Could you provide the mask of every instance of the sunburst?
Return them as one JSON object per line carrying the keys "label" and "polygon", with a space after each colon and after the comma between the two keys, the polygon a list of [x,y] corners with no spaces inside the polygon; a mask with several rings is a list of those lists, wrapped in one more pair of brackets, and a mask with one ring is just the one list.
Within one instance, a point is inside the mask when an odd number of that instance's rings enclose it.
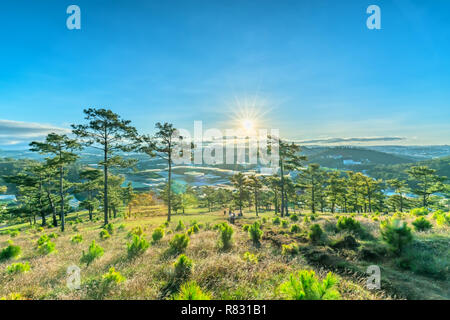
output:
{"label": "sunburst", "polygon": [[230,121],[228,127],[238,129],[244,130],[245,133],[256,133],[257,130],[266,126],[266,121],[264,116],[269,110],[266,101],[256,96],[252,98],[245,97],[241,98],[235,97],[233,104],[229,106],[230,114],[231,112]]}

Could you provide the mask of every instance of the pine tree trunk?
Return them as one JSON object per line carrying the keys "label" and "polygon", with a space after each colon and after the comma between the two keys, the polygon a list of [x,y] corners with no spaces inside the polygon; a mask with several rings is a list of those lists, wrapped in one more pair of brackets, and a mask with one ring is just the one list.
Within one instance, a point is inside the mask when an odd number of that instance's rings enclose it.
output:
{"label": "pine tree trunk", "polygon": [[89,220],[92,221],[93,217],[93,208],[91,204],[92,202],[92,192],[90,189],[88,193],[89,201]]}
{"label": "pine tree trunk", "polygon": [[[108,216],[108,170],[107,159],[108,161],[107,141],[105,137],[104,161],[104,225],[106,225],[109,223]],[[106,133],[106,129],[105,127],[105,131]]]}
{"label": "pine tree trunk", "polygon": [[42,184],[40,181],[39,188],[39,206],[41,214],[41,220],[42,226],[45,226],[46,224],[46,216],[44,208],[43,210],[42,197]]}
{"label": "pine tree trunk", "polygon": [[258,216],[258,207],[257,198],[257,194],[255,190],[255,210],[257,218]]}
{"label": "pine tree trunk", "polygon": [[50,194],[47,190],[47,195],[52,212],[52,214],[53,226],[56,227],[58,226],[57,217],[56,219],[57,214],[56,213],[56,209]]}
{"label": "pine tree trunk", "polygon": [[168,165],[169,169],[168,174],[168,212],[167,221],[170,222],[171,220],[171,179],[172,169],[171,164],[172,166],[171,159],[171,155],[169,151],[168,161]]}
{"label": "pine tree trunk", "polygon": [[[274,207],[275,213],[275,215],[277,215],[279,211],[278,210],[278,198],[279,197],[275,196],[274,203],[275,209]],[[275,194],[277,194],[276,192]]]}
{"label": "pine tree trunk", "polygon": [[64,167],[60,166],[60,176],[59,180],[60,184],[60,194],[61,204],[60,211],[61,227],[61,231],[64,232],[65,228],[65,224],[64,205],[64,200],[63,181],[63,168]]}
{"label": "pine tree trunk", "polygon": [[280,167],[281,181],[280,179],[281,185],[281,217],[284,217],[285,197],[284,199],[284,174],[282,161],[280,161]]}
{"label": "pine tree trunk", "polygon": [[288,216],[289,216],[289,212],[288,207],[289,201],[288,196],[286,191],[285,194],[285,215]]}

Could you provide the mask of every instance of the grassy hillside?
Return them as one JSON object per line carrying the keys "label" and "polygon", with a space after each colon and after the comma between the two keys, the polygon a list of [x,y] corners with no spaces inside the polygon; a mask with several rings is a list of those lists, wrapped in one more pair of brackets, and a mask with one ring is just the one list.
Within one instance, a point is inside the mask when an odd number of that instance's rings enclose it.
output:
{"label": "grassy hillside", "polygon": [[[215,299],[288,299],[281,287],[291,274],[301,270],[314,270],[319,279],[323,279],[330,270],[338,275],[337,290],[342,299],[385,299],[398,298],[421,299],[450,299],[448,274],[450,239],[448,227],[437,226],[434,221],[432,232],[414,232],[414,240],[407,256],[400,258],[394,255],[380,239],[379,220],[384,218],[376,215],[360,215],[355,218],[363,228],[355,233],[339,230],[336,226],[337,216],[327,214],[313,216],[307,213],[297,214],[298,220],[282,219],[278,225],[272,212],[263,212],[257,219],[254,213],[247,213],[233,225],[232,247],[221,250],[217,225],[225,221],[223,212],[203,213],[201,209],[192,210],[184,215],[175,215],[171,223],[163,227],[165,231],[162,239],[153,244],[139,256],[130,257],[126,247],[131,241],[130,233],[141,227],[145,234],[144,238],[151,242],[153,231],[164,223],[163,207],[155,207],[145,211],[153,214],[124,220],[120,218],[113,221],[114,230],[109,239],[100,239],[101,222],[87,222],[85,213],[68,217],[70,225],[64,234],[55,228],[38,229],[22,225],[17,232],[18,226],[3,229],[0,238],[0,249],[6,248],[11,240],[23,250],[17,259],[7,259],[0,262],[0,297],[34,299],[170,299],[180,290],[181,282],[177,282],[174,264],[180,254],[169,251],[170,242],[176,234],[185,234],[186,230],[196,223],[200,230],[190,233],[190,241],[184,253],[192,260],[193,266],[182,282],[195,281],[204,293]],[[376,264],[381,267],[381,290],[370,290],[366,288],[367,266]],[[81,268],[81,286],[79,290],[70,290],[66,285],[67,278],[66,269],[73,264]],[[93,240],[104,249],[104,254],[88,265],[79,261]],[[251,241],[245,225],[261,221],[263,234],[259,245]],[[37,242],[44,234],[54,236],[49,240],[55,244],[55,251],[49,254],[39,252]],[[13,273],[7,271],[8,266],[18,262],[31,265],[29,272]],[[309,235],[312,224],[319,224],[325,233],[314,241]],[[111,281],[106,275],[112,266],[124,277],[123,281]],[[291,252],[283,246],[293,243],[295,248]],[[80,244],[71,240],[77,235],[82,237]],[[186,228],[177,228],[180,219]],[[413,221],[413,217],[405,216],[406,221]]]}

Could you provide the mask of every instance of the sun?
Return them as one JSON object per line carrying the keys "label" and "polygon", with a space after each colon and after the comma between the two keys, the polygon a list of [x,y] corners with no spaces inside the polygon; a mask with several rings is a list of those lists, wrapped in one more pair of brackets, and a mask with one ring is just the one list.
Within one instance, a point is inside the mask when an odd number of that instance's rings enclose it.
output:
{"label": "sun", "polygon": [[245,95],[239,97],[235,95],[234,98],[226,102],[227,106],[223,110],[227,115],[228,119],[223,122],[222,126],[229,129],[240,130],[247,135],[251,135],[256,134],[259,130],[270,127],[267,118],[264,116],[272,110],[271,104],[267,98],[260,97],[257,93],[253,96]]}
{"label": "sun", "polygon": [[249,132],[253,130],[255,126],[254,121],[250,119],[242,119],[241,121],[241,125],[245,131]]}

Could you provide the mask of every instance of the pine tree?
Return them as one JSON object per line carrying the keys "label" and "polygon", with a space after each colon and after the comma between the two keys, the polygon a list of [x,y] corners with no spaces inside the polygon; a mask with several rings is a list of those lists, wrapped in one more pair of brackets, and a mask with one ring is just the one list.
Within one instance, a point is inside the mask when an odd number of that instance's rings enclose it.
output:
{"label": "pine tree", "polygon": [[405,193],[407,189],[406,188],[407,184],[403,181],[401,181],[398,179],[392,179],[387,181],[388,185],[390,185],[395,191],[398,195],[399,199],[399,202],[400,212],[403,212],[404,204],[404,193]]}
{"label": "pine tree", "polygon": [[254,198],[254,203],[256,216],[258,216],[259,196],[259,194],[263,186],[262,182],[260,181],[256,175],[250,175],[248,178],[247,183],[251,191]]}
{"label": "pine tree", "polygon": [[[279,161],[278,165],[280,173],[280,180],[281,212],[281,216],[283,217],[287,211],[286,190],[286,174],[289,174],[290,171],[297,170],[302,166],[303,162],[308,159],[304,156],[300,155],[301,149],[297,144],[288,142],[283,140],[279,137],[273,136],[269,136],[270,143],[278,146],[279,157]],[[273,147],[271,145],[269,149],[272,152]]]}
{"label": "pine tree", "polygon": [[85,118],[88,122],[86,125],[72,125],[73,133],[77,135],[84,145],[103,151],[103,159],[99,163],[103,168],[103,195],[104,225],[108,224],[109,203],[108,196],[108,172],[111,167],[116,166],[126,167],[130,166],[135,162],[131,160],[126,161],[116,153],[120,151],[128,152],[133,150],[137,147],[135,143],[137,136],[137,130],[131,125],[129,120],[123,120],[121,117],[110,110],[89,108],[84,110]]}
{"label": "pine tree", "polygon": [[65,214],[64,210],[66,189],[65,191],[64,180],[65,170],[69,164],[75,162],[78,157],[74,152],[81,149],[81,145],[76,140],[68,138],[68,135],[59,135],[51,132],[46,138],[44,142],[30,142],[30,150],[36,152],[53,155],[53,158],[47,158],[47,163],[51,166],[57,168],[59,177],[59,186],[60,208],[61,231],[64,231],[65,227]]}
{"label": "pine tree", "polygon": [[341,177],[341,173],[338,171],[333,171],[328,174],[328,183],[326,191],[328,196],[328,198],[331,204],[331,213],[335,213],[337,203],[339,202],[339,198],[344,194],[346,193],[345,184],[345,179]]}
{"label": "pine tree", "polygon": [[140,151],[152,157],[157,156],[168,162],[168,179],[167,183],[168,201],[168,206],[167,221],[171,221],[172,199],[172,169],[175,149],[183,143],[183,139],[179,134],[178,130],[169,123],[162,124],[158,122],[155,126],[158,131],[156,133],[154,137],[146,135],[139,137],[140,147]]}
{"label": "pine tree", "polygon": [[444,189],[443,181],[445,181],[446,177],[441,177],[435,174],[437,171],[426,166],[415,166],[406,171],[410,177],[414,179],[418,182],[416,187],[413,190],[414,193],[422,198],[422,203],[423,207],[428,207],[428,199],[431,194],[438,192],[445,190]]}
{"label": "pine tree", "polygon": [[240,172],[231,177],[230,180],[235,190],[234,197],[235,201],[239,208],[239,215],[242,216],[243,214],[242,209],[244,205],[244,204],[248,199],[248,186],[246,177]]}
{"label": "pine tree", "polygon": [[[301,171],[299,175],[299,181],[298,186],[306,190],[307,201],[310,205],[311,212],[315,213],[317,209],[317,204],[320,204],[320,200],[324,197],[324,187],[323,187],[325,179],[324,172],[320,168],[319,164],[309,164],[307,169]],[[323,210],[323,204],[320,209]]]}

